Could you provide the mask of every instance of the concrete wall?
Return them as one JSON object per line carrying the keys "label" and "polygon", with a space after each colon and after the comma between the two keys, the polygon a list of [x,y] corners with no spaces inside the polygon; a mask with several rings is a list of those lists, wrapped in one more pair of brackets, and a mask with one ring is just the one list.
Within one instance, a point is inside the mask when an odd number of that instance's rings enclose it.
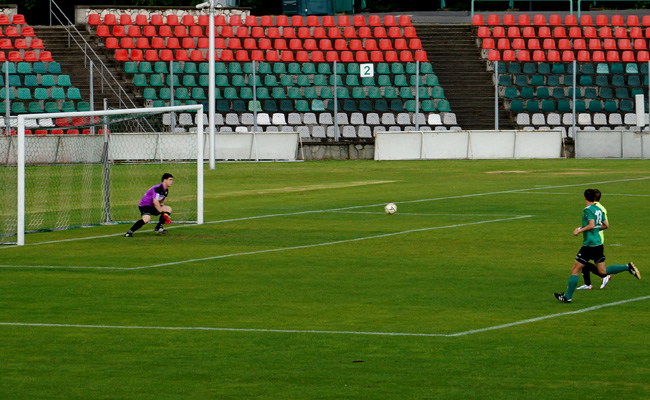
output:
{"label": "concrete wall", "polygon": [[627,158],[650,159],[650,132],[630,131],[579,131],[576,133],[575,146],[575,158]]}

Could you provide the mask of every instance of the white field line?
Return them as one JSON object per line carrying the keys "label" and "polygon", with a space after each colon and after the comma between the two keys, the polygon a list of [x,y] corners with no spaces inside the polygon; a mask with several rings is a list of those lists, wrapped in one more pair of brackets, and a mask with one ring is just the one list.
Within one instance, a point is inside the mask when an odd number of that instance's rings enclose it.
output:
{"label": "white field line", "polygon": [[457,337],[471,335],[484,332],[498,330],[555,318],[594,311],[604,308],[639,301],[650,299],[650,295],[636,298],[598,305],[582,309],[548,315],[495,326],[447,334],[437,333],[382,332],[310,330],[290,329],[265,329],[243,328],[201,327],[157,326],[100,325],[46,323],[0,322],[0,326],[40,327],[53,328],[105,329],[151,330],[190,331],[244,332],[259,333],[315,334],[346,335],[401,336],[434,337]]}
{"label": "white field line", "polygon": [[[565,185],[545,185],[531,188],[527,188],[462,195],[423,199],[399,201],[393,201],[399,204],[403,204],[446,200],[505,194],[571,187],[597,185],[612,183],[628,182],[637,181],[650,180],[650,176],[646,177],[634,178],[606,181],[593,182]],[[322,213],[357,209],[364,208],[384,206],[385,203],[364,205],[318,210],[314,210],[286,213],[271,214],[204,222],[204,225],[260,219],[287,216],[299,215],[315,213]],[[114,233],[116,234],[101,235],[86,237],[59,240],[25,244],[25,246],[33,246],[47,244],[52,244],[76,241],[98,239],[122,236],[124,233]],[[198,226],[194,224],[180,225],[165,228],[168,230],[176,228]],[[17,246],[0,246],[0,250],[4,249],[15,248]]]}
{"label": "white field line", "polygon": [[284,247],[254,251],[228,254],[192,259],[135,267],[114,267],[72,266],[29,266],[7,265],[0,265],[0,268],[29,268],[60,269],[84,269],[107,270],[139,270],[157,268],[177,265],[243,256],[285,251],[304,249],[341,244],[388,237],[412,233],[430,231],[434,230],[456,228],[491,223],[514,220],[533,217],[531,215],[525,215],[466,223],[414,229],[349,239],[339,240],[298,246]]}

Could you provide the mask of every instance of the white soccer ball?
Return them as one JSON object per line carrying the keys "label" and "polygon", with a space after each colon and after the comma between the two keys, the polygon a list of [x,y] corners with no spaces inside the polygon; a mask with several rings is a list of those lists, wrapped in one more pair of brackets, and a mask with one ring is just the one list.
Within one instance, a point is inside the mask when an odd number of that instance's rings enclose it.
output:
{"label": "white soccer ball", "polygon": [[397,208],[395,204],[393,203],[388,203],[384,208],[385,212],[390,215],[394,214],[397,210]]}

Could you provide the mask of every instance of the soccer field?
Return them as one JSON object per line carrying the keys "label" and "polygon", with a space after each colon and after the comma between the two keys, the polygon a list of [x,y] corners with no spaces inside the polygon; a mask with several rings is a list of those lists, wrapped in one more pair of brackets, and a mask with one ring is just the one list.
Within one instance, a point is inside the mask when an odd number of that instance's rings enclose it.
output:
{"label": "soccer field", "polygon": [[[650,162],[639,160],[571,160],[382,162],[368,161],[327,161],[296,163],[225,163],[205,172],[205,225],[171,224],[167,236],[157,236],[151,223],[127,239],[122,236],[130,225],[114,225],[26,235],[26,246],[0,246],[0,399],[15,399],[649,399],[650,259],[646,229],[650,197]],[[552,292],[565,292],[572,262],[583,241],[571,234],[580,223],[585,188],[599,188],[611,222],[604,247],[608,265],[635,262],[645,279],[638,281],[627,273],[615,274],[605,290],[576,291],[571,305],[557,302]],[[171,207],[184,182],[176,180],[166,203]],[[387,202],[397,203],[397,214],[387,216],[382,209]],[[156,174],[141,192],[160,180]]]}

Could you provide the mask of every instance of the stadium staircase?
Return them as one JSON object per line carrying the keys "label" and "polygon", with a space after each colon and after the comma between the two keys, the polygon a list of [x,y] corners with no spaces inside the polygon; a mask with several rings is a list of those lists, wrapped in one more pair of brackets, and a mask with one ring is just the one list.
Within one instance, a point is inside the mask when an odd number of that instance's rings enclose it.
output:
{"label": "stadium staircase", "polygon": [[[493,73],[486,70],[486,64],[477,48],[472,28],[466,25],[417,25],[417,31],[423,47],[430,59],[441,86],[445,88],[445,93],[452,109],[456,114],[458,125],[465,129],[494,129],[494,94]],[[515,127],[510,112],[505,110],[502,98],[499,102],[499,129],[511,129]]]}
{"label": "stadium staircase", "polygon": [[[87,64],[84,60],[84,52],[73,41],[69,47],[68,31],[63,27],[34,26],[34,31],[37,36],[42,39],[45,47],[51,52],[53,59],[60,63],[62,72],[69,75],[73,86],[79,88],[82,98],[90,102],[90,85],[89,81],[90,75]],[[104,110],[104,98],[107,98],[108,108],[120,108],[120,103],[118,96],[111,90],[107,89],[106,84],[102,84],[100,75],[95,69],[94,76],[94,110]],[[110,69],[114,76],[120,79],[120,69],[114,61],[98,52],[98,54],[106,66]],[[91,35],[81,28],[80,31],[88,43],[93,43]],[[120,82],[127,92],[132,85],[126,80],[122,79]],[[142,101],[137,99],[137,91],[128,93],[134,101]],[[142,105],[136,102],[138,106]]]}

